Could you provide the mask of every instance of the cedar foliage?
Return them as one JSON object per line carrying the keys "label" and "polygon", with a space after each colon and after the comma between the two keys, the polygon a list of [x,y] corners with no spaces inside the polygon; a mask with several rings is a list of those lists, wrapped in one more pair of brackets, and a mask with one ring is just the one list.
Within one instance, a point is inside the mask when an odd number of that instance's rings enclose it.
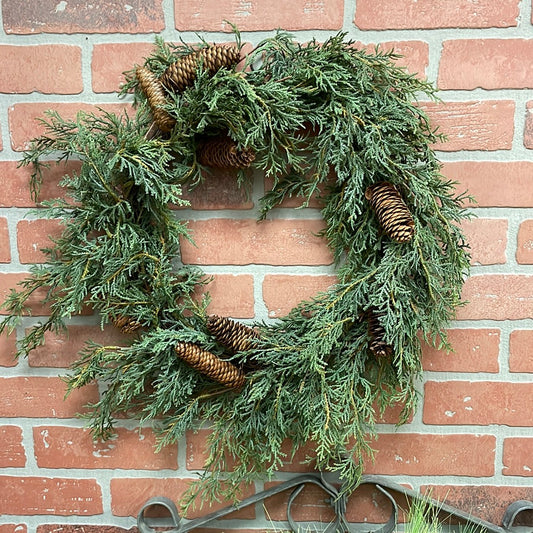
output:
{"label": "cedar foliage", "polygon": [[[467,216],[453,183],[443,177],[432,146],[439,141],[416,97],[435,98],[433,87],[396,65],[394,53],[359,50],[340,33],[323,43],[297,44],[289,34],[281,32],[259,44],[247,58],[244,71],[224,67],[212,73],[199,64],[193,84],[181,92],[169,93],[162,108],[175,122],[170,132],[153,135],[151,110],[133,69],[123,92],[135,92],[136,117],[81,113],[72,122],[52,113],[45,121],[46,133],[33,141],[21,164],[35,166],[33,184],[36,193],[46,167],[72,158],[81,160],[81,170],[62,179],[68,198],[44,203],[38,214],[69,221],[49,252],[49,263],[32,267],[31,275],[4,302],[8,313],[1,329],[14,329],[26,311],[27,299],[38,289],[46,286],[51,315],[30,329],[18,346],[22,356],[43,342],[45,332],[64,330],[70,317],[89,307],[100,314],[102,325],[123,316],[139,325],[127,346],[102,346],[88,341],[67,378],[69,391],[96,380],[106,386],[87,418],[95,438],[111,436],[116,415],[128,413],[157,427],[161,446],[175,441],[200,420],[212,423],[207,470],[191,491],[210,498],[237,494],[240,483],[271,475],[299,448],[313,442],[316,469],[337,471],[348,493],[356,486],[374,431],[375,420],[383,408],[402,402],[404,421],[417,404],[416,380],[421,374],[421,338],[447,347],[445,329],[460,302],[460,292],[470,259],[459,225]],[[256,154],[251,167],[273,178],[274,186],[261,200],[261,219],[287,197],[300,196],[306,206],[313,195],[320,196],[325,224],[323,235],[334,254],[339,282],[328,291],[300,304],[282,319],[253,325],[260,335],[248,349],[229,356],[237,368],[254,361],[241,390],[227,389],[176,357],[176,346],[193,345],[220,357],[225,349],[207,329],[206,298],[198,298],[195,288],[209,281],[199,269],[179,264],[179,238],[193,238],[169,204],[185,205],[180,185],[194,186],[210,175],[197,158],[199,146],[226,134],[240,150]],[[415,221],[413,237],[408,243],[393,242],[382,230],[364,191],[379,181],[393,184]],[[194,51],[188,45],[168,45],[158,39],[154,52],[142,66],[158,77],[179,58]],[[375,357],[375,341],[365,318],[371,312],[386,356]],[[246,185],[249,175],[239,169],[235,177]]]}

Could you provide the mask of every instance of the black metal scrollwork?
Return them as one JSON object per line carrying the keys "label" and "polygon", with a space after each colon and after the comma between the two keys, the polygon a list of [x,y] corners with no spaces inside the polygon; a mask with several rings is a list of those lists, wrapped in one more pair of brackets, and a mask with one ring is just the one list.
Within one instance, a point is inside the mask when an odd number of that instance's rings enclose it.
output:
{"label": "black metal scrollwork", "polygon": [[[279,493],[292,489],[287,505],[287,514],[289,526],[295,533],[299,531],[299,527],[292,517],[291,509],[293,502],[307,484],[313,484],[318,486],[329,496],[328,501],[335,514],[335,520],[326,526],[323,533],[337,533],[350,531],[348,523],[345,516],[347,503],[346,498],[339,492],[335,486],[325,480],[323,474],[303,474],[264,491],[259,492],[245,499],[238,503],[189,521],[183,522],[173,501],[165,497],[155,497],[148,500],[143,506],[138,514],[137,523],[140,533],[157,533],[151,525],[145,515],[146,510],[154,506],[163,506],[168,510],[173,527],[165,533],[186,533],[200,527],[240,509],[257,503]],[[408,489],[381,476],[366,475],[361,478],[361,484],[372,484],[383,494],[387,497],[391,504],[391,513],[388,521],[371,533],[392,533],[397,525],[398,509],[396,502],[389,491],[400,493],[412,499],[421,499],[445,513],[468,523],[478,526],[488,533],[511,533],[517,515],[524,510],[533,510],[533,502],[525,500],[515,501],[509,505],[502,519],[502,526],[495,525],[449,505],[421,495],[414,490]]]}

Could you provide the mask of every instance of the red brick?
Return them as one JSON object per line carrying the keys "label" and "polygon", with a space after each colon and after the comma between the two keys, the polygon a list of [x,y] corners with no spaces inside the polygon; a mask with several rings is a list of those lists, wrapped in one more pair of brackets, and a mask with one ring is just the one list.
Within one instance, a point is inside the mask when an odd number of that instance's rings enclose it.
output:
{"label": "red brick", "polygon": [[137,533],[138,529],[134,526],[128,529],[116,526],[102,525],[91,525],[85,524],[81,525],[69,524],[42,524],[37,527],[37,533]]}
{"label": "red brick", "polygon": [[489,274],[472,276],[466,280],[462,293],[462,299],[468,303],[457,310],[457,318],[461,320],[477,320],[481,319],[504,320],[513,320],[529,318],[533,317],[533,276],[524,275]]}
{"label": "red brick", "polygon": [[99,104],[101,105],[82,103],[19,103],[9,107],[8,114],[12,149],[18,151],[28,150],[31,139],[35,138],[44,133],[44,127],[37,119],[45,118],[44,113],[48,110],[52,110],[57,111],[64,119],[74,119],[79,111],[98,114],[98,109],[100,108],[108,112],[119,114],[126,110],[131,114],[131,105],[122,103],[118,104]]}
{"label": "red brick", "polygon": [[[425,485],[420,488],[421,492],[428,494],[433,498],[469,513],[493,524],[501,524],[505,509],[513,502],[519,500],[533,500],[533,487],[493,486],[485,485],[465,485],[461,486],[441,485]],[[521,522],[520,517],[528,513],[520,513],[515,522],[516,526]],[[533,525],[530,521],[528,525]]]}
{"label": "red brick", "polygon": [[[3,192],[0,198],[0,207],[36,207],[36,203],[32,201],[30,194],[30,176],[32,171],[32,167],[18,167],[18,161],[2,161],[0,164],[0,187]],[[75,162],[70,162],[67,164],[54,164],[48,169],[43,169],[43,181],[39,196],[39,201],[62,197],[66,196],[63,188],[59,186],[59,182],[63,175],[79,169],[79,163]]]}
{"label": "red brick", "polygon": [[425,78],[427,68],[429,64],[429,46],[426,42],[420,41],[395,41],[393,42],[384,42],[379,44],[379,49],[387,51],[392,50],[396,54],[402,56],[395,60],[396,65],[406,68],[409,73],[418,74],[421,78]]}
{"label": "red brick", "polygon": [[533,88],[533,39],[458,39],[444,41],[442,50],[437,84],[440,89],[460,89],[469,90],[477,88],[489,89],[524,88]]}
{"label": "red brick", "polygon": [[218,265],[236,265],[259,264],[282,265],[323,265],[332,263],[332,256],[324,240],[315,235],[324,228],[323,220],[266,220],[259,223],[253,219],[240,220],[228,219],[212,219],[190,222],[189,227],[196,246],[182,239],[182,261],[187,264]]}
{"label": "red brick", "polygon": [[22,441],[22,429],[17,426],[0,426],[0,468],[17,467],[24,467],[26,464],[26,456],[24,447]]}
{"label": "red brick", "polygon": [[425,103],[421,106],[428,114],[433,126],[439,128],[439,132],[447,136],[446,142],[436,144],[435,149],[442,151],[475,150],[491,151],[498,150],[511,150],[514,131],[514,119],[515,103],[510,100],[486,100],[484,101]]}
{"label": "red brick", "polygon": [[254,280],[252,275],[242,274],[218,274],[213,276],[212,281],[201,289],[198,293],[209,293],[211,300],[207,308],[207,313],[236,318],[253,318],[255,314],[254,307]]}
{"label": "red brick", "polygon": [[162,0],[157,0],[149,2],[134,2],[126,3],[115,0],[106,0],[98,2],[82,0],[74,2],[58,2],[54,0],[41,0],[37,2],[27,2],[19,0],[3,0],[2,9],[4,28],[7,34],[64,33],[145,33],[159,32],[164,29],[164,19],[162,9]]}
{"label": "red brick", "polygon": [[508,223],[507,219],[483,219],[479,218],[468,221],[464,221],[461,225],[470,246],[471,260],[471,264],[476,265],[483,265],[506,264],[506,254]]}
{"label": "red brick", "polygon": [[511,332],[510,336],[509,353],[509,368],[511,372],[520,372],[533,373],[533,353],[531,349],[533,342],[533,330],[516,330]]}
{"label": "red brick", "polygon": [[468,203],[468,207],[533,207],[533,162],[527,161],[461,161],[457,162],[448,162],[444,163],[442,171],[445,176],[458,182],[457,191],[461,193],[467,190],[475,199],[477,203]]}
{"label": "red brick", "polygon": [[533,219],[528,219],[521,222],[519,227],[516,257],[517,262],[521,264],[533,264]]}
{"label": "red brick", "polygon": [[[12,289],[19,290],[22,288],[17,284],[28,277],[28,273],[0,273],[0,302],[4,302],[6,298]],[[49,308],[41,303],[46,295],[46,288],[42,288],[37,290],[31,295],[26,304],[32,315],[45,315],[49,313]],[[8,314],[5,309],[0,309],[0,315],[4,315]]]}
{"label": "red brick", "polygon": [[183,193],[183,198],[189,200],[191,209],[196,210],[215,210],[230,209],[245,210],[250,209],[254,206],[249,193],[246,189],[246,185],[239,186],[236,174],[233,170],[213,169],[210,173],[206,175],[203,182],[191,190],[184,186]]}
{"label": "red brick", "polygon": [[22,46],[0,45],[0,58],[4,75],[0,79],[0,93],[30,93],[35,91],[46,94],[79,94],[83,89],[81,66],[81,50],[78,46],[41,44],[37,46]]}
{"label": "red brick", "polygon": [[98,389],[96,384],[91,384],[81,389],[75,389],[65,400],[66,385],[62,379],[53,377],[9,377],[0,379],[0,390],[2,390],[2,402],[0,406],[0,417],[20,417],[39,418],[43,417],[64,418],[74,418],[78,413],[86,411],[84,405],[98,400]]}
{"label": "red brick", "polygon": [[502,474],[510,476],[518,476],[529,477],[533,476],[533,437],[509,437],[504,440],[503,451],[503,467]]}
{"label": "red brick", "polygon": [[494,475],[495,437],[491,435],[449,434],[444,435],[434,434],[395,433],[393,434],[380,434],[376,442],[371,445],[376,450],[374,462],[368,460],[365,466],[365,474],[398,475],[453,475],[477,477]]}
{"label": "red brick", "polygon": [[6,217],[0,217],[0,263],[9,263],[11,260],[10,244],[8,226]]}
{"label": "red brick", "polygon": [[337,278],[332,275],[321,275],[317,276],[307,275],[284,275],[268,274],[264,277],[263,286],[263,298],[271,318],[278,318],[287,315],[291,309],[304,300],[309,300],[320,292],[324,291],[337,282]]}
{"label": "red brick", "polygon": [[65,227],[60,221],[51,219],[39,219],[35,220],[22,220],[17,223],[17,242],[20,262],[24,264],[31,263],[45,263],[49,257],[41,250],[44,248],[53,248],[54,244],[49,238],[59,238]]}
{"label": "red brick", "polygon": [[27,533],[27,528],[26,524],[1,524],[0,527],[0,533]]}
{"label": "red brick", "polygon": [[8,335],[4,332],[5,333],[0,334],[0,367],[12,367],[17,365],[17,360],[15,356],[16,352],[16,335],[14,332],[10,335]]}
{"label": "red brick", "polygon": [[[381,493],[375,486],[367,485],[360,485],[350,497],[347,503],[346,518],[350,523],[383,523],[388,520],[390,504],[388,498]],[[292,516],[295,521],[305,521],[330,522],[336,517],[327,501],[327,494],[318,486],[308,483],[292,504],[291,511]],[[265,500],[265,508],[267,516],[272,520],[287,520],[287,505],[291,491],[284,491]],[[402,496],[394,494],[395,499],[402,508],[407,508],[406,501]],[[276,482],[269,482],[264,485],[266,489],[280,484]],[[400,508],[399,522],[403,522],[403,514]]]}
{"label": "red brick", "polygon": [[92,88],[95,93],[111,93],[119,90],[121,85],[125,81],[124,72],[131,70],[135,64],[143,64],[143,58],[148,56],[154,49],[154,44],[146,42],[131,42],[127,43],[115,43],[95,44],[93,50],[91,66],[92,72]]}
{"label": "red brick", "polygon": [[[179,501],[194,479],[168,477],[170,478],[113,478],[110,484],[111,494],[111,509],[114,516],[137,516],[139,510],[149,498],[156,496],[165,496],[174,501]],[[211,505],[207,502],[197,502],[196,507],[187,514],[187,518],[195,518],[226,506],[229,502],[218,502]],[[228,519],[255,519],[255,513],[253,505],[227,515]],[[245,498],[253,493],[253,486],[243,489],[240,499]]]}
{"label": "red brick", "polygon": [[448,28],[475,28],[508,27],[517,26],[517,21],[519,14],[519,0],[503,0],[496,2],[489,0],[449,0],[444,3],[438,0],[382,0],[378,2],[371,0],[358,0],[354,21],[357,27],[364,30],[413,29]]}
{"label": "red brick", "polygon": [[533,383],[524,383],[455,381],[439,382],[430,381],[425,384],[425,392],[423,412],[423,419],[426,424],[461,425],[490,425],[495,424],[519,427],[533,426]]}
{"label": "red brick", "polygon": [[524,133],[524,146],[528,149],[533,149],[533,101],[527,102],[526,111],[526,119]]}
{"label": "red brick", "polygon": [[446,372],[476,372],[499,373],[499,363],[500,329],[452,329],[447,331],[449,340],[454,351],[447,354],[446,350],[437,350],[424,343],[423,348],[423,367],[425,371]]}
{"label": "red brick", "polygon": [[177,446],[169,446],[162,449],[159,453],[155,453],[156,439],[151,429],[138,430],[116,429],[117,437],[104,442],[94,442],[89,431],[81,428],[54,426],[39,426],[33,428],[34,446],[34,451],[38,467],[43,468],[68,468],[97,469],[101,468],[142,470],[177,469]]}
{"label": "red brick", "polygon": [[103,510],[101,489],[95,479],[78,479],[35,477],[0,476],[0,513],[11,515],[58,515],[65,516],[72,515],[85,516],[101,514]]}
{"label": "red brick", "polygon": [[282,9],[268,0],[258,0],[254,2],[236,3],[229,0],[210,0],[200,3],[193,0],[174,0],[176,25],[176,29],[183,31],[231,31],[231,27],[225,20],[236,24],[240,31],[250,31],[273,30],[280,28],[290,31],[311,29],[316,30],[334,30],[342,28],[343,21],[344,3],[340,0],[323,0],[319,2],[310,2],[303,0],[298,0],[284,4]]}
{"label": "red brick", "polygon": [[[103,330],[98,326],[88,326],[70,325],[66,334],[59,334],[51,332],[46,332],[44,344],[31,351],[28,357],[28,362],[31,367],[42,367],[67,368],[78,359],[78,352],[82,350],[85,346],[86,341],[90,340],[105,345],[123,345],[128,342],[128,337],[112,326],[106,326]],[[25,333],[29,333],[29,328]]]}

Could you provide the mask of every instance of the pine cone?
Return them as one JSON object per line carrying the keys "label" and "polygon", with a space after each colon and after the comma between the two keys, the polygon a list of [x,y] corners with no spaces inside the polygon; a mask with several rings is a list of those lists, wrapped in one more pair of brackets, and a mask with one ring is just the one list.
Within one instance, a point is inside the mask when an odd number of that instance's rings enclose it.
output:
{"label": "pine cone", "polygon": [[259,335],[251,328],[228,318],[212,315],[207,319],[207,328],[211,334],[215,337],[217,341],[234,354],[241,351],[249,350],[253,345],[253,340],[259,338]]}
{"label": "pine cone", "polygon": [[369,349],[377,358],[388,357],[392,356],[392,347],[386,343],[384,339],[385,331],[379,320],[379,315],[376,314],[371,310],[366,313],[366,317],[368,325],[368,334],[370,338],[370,342]]}
{"label": "pine cone", "polygon": [[167,132],[171,131],[175,123],[173,117],[161,107],[166,103],[166,97],[162,85],[155,75],[151,71],[144,67],[138,67],[136,71],[136,76],[139,82],[141,89],[146,96],[155,122],[162,132]]}
{"label": "pine cone", "polygon": [[239,150],[236,143],[227,136],[220,136],[207,141],[198,147],[197,155],[199,163],[206,166],[218,168],[235,168],[240,169],[249,167],[255,159],[255,153],[250,149]]}
{"label": "pine cone", "polygon": [[123,333],[131,333],[135,331],[141,327],[141,323],[135,320],[130,317],[124,315],[120,315],[112,318],[112,322],[114,326],[118,328]]}
{"label": "pine cone", "polygon": [[202,64],[203,68],[213,74],[222,67],[231,67],[237,64],[241,59],[239,49],[235,46],[212,45],[193,52],[180,58],[169,66],[162,74],[160,80],[164,87],[170,92],[181,92],[194,83],[199,65]]}
{"label": "pine cone", "polygon": [[405,243],[411,240],[414,233],[414,221],[408,208],[394,185],[388,182],[380,182],[367,188],[365,196],[375,211],[381,226],[386,234],[392,239],[400,243]]}
{"label": "pine cone", "polygon": [[208,377],[230,388],[239,388],[243,386],[245,382],[245,374],[231,363],[227,361],[222,360],[212,353],[201,348],[193,343],[179,342],[175,347],[176,354],[192,367]]}

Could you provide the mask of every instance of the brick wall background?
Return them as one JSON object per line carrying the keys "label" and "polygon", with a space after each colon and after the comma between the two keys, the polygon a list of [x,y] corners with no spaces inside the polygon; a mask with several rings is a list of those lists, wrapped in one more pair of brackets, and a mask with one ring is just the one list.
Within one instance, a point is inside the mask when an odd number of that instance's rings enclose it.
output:
{"label": "brick wall background", "polygon": [[[366,472],[391,476],[396,481],[427,491],[483,518],[499,524],[504,509],[513,499],[533,499],[533,48],[532,1],[526,0],[301,0],[279,3],[266,0],[61,0],[2,0],[0,31],[0,296],[24,276],[29,264],[45,260],[41,250],[58,225],[29,214],[28,171],[16,168],[21,151],[40,130],[34,119],[51,107],[66,116],[96,105],[113,110],[129,104],[115,99],[122,73],[149,52],[155,35],[194,42],[197,31],[210,41],[228,41],[226,18],[239,26],[245,40],[255,44],[278,26],[295,32],[298,39],[323,38],[342,29],[364,45],[379,43],[403,54],[402,64],[439,85],[443,102],[425,107],[450,140],[439,148],[446,176],[457,180],[477,198],[476,218],[465,227],[472,247],[473,270],[463,292],[470,303],[461,310],[450,334],[457,353],[448,354],[425,350],[424,402],[410,424],[395,430],[393,413],[381,422],[375,463],[367,465]],[[95,316],[73,318],[69,338],[52,338],[27,360],[13,360],[15,337],[0,337],[0,533],[56,532],[83,525],[86,532],[107,525],[130,529],[139,508],[149,497],[161,494],[176,499],[202,463],[205,433],[190,434],[178,445],[153,453],[154,436],[148,428],[139,435],[133,422],[122,422],[117,440],[93,444],[76,415],[97,393],[96,385],[63,400],[64,385],[59,378],[87,337],[115,340],[114,330],[99,331]],[[296,302],[331,284],[334,275],[328,250],[313,234],[321,225],[320,213],[314,208],[296,211],[285,205],[259,226],[255,221],[257,200],[265,186],[258,177],[251,200],[247,200],[229,176],[222,175],[191,196],[192,208],[181,212],[191,223],[199,248],[184,246],[184,258],[214,275],[212,311],[241,319],[267,319],[284,315]],[[286,494],[231,516],[217,529],[250,530],[284,526]],[[380,522],[388,517],[380,495],[364,488],[349,502],[348,519],[355,522]],[[295,508],[295,517],[302,520],[329,520],[330,514],[316,490],[306,489]],[[306,469],[296,461],[278,476],[282,480]],[[47,197],[58,194],[52,179],[43,190]],[[47,312],[35,303],[35,315]],[[39,318],[27,318],[26,327]]]}

